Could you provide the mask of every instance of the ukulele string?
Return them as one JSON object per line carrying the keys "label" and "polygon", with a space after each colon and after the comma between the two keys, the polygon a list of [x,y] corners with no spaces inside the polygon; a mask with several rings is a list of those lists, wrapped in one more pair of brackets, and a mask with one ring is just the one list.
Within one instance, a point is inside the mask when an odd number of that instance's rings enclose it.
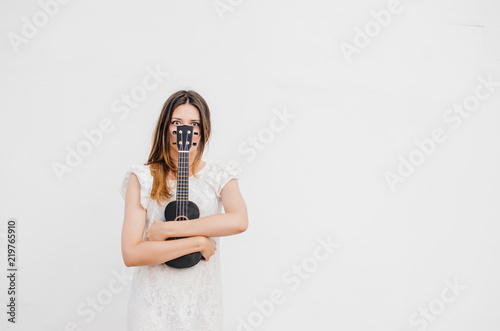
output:
{"label": "ukulele string", "polygon": [[186,205],[187,203],[185,197],[185,189],[186,173],[185,175],[186,170],[185,153],[181,153],[183,154],[182,167],[183,165],[182,184],[181,182],[182,190],[182,202],[183,200],[182,207],[182,216],[183,216],[182,220],[184,220],[184,218],[186,215]]}
{"label": "ukulele string", "polygon": [[189,129],[186,137],[187,143],[184,147],[186,152],[184,153],[183,153],[185,157],[184,161],[185,161],[184,167],[185,171],[185,182],[183,186],[184,186],[184,194],[185,202],[183,206],[184,206],[184,212],[183,216],[187,219],[188,219],[188,207],[189,203],[188,199],[189,173],[189,147],[190,149],[189,140]]}
{"label": "ukulele string", "polygon": [[[182,216],[182,220],[187,219],[188,205],[188,198],[189,166],[189,146],[178,145],[179,156],[178,157],[177,196],[176,215],[176,219],[180,216]],[[180,134],[179,130],[177,134]]]}
{"label": "ukulele string", "polygon": [[[183,171],[182,172],[181,182],[182,194],[182,202],[181,206],[182,218],[183,221],[187,216],[187,204],[188,206],[187,197],[187,193],[188,167],[189,159],[187,153],[183,152],[182,155],[181,162]],[[183,150],[185,151],[186,146],[183,146]]]}
{"label": "ukulele string", "polygon": [[176,215],[175,220],[177,220],[177,218],[180,214],[180,205],[181,201],[179,187],[180,168],[180,159],[181,153],[179,153],[178,158],[179,156],[178,163],[177,173],[176,192],[177,198],[176,211]]}
{"label": "ukulele string", "polygon": [[[184,215],[184,207],[185,203],[184,196],[184,174],[185,166],[184,153],[180,153],[179,157],[181,170],[180,168],[180,175],[181,175],[179,179],[180,180],[179,187],[181,192],[180,197],[181,202],[180,205],[180,212],[181,212],[180,216],[183,217]],[[181,217],[180,220],[182,219]]]}

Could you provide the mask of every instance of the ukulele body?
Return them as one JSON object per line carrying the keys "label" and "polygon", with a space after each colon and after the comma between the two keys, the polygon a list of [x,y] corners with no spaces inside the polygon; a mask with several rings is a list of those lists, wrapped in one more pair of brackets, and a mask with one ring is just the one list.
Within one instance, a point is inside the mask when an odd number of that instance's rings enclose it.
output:
{"label": "ukulele body", "polygon": [[[194,202],[190,201],[185,201],[181,202],[177,200],[170,202],[166,207],[164,212],[165,220],[168,221],[181,221],[199,218],[199,208]],[[165,264],[175,268],[186,268],[191,267],[195,265],[201,260],[202,256],[201,252],[194,252],[165,262]],[[178,204],[182,214],[188,216],[177,216],[177,212]],[[172,240],[181,239],[185,237],[172,237],[165,240]]]}

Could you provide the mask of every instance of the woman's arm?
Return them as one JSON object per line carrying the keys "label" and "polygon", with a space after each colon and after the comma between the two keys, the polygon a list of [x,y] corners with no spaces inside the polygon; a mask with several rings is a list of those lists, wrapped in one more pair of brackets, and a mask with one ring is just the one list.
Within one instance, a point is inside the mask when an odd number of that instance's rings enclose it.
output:
{"label": "woman's arm", "polygon": [[[122,229],[122,241],[121,245],[122,251],[122,256],[126,267],[148,265],[156,265],[190,253],[201,251],[206,247],[208,238],[199,236],[175,240],[165,241],[143,241],[143,232],[145,227],[146,211],[140,204],[140,186],[139,181],[135,174],[132,174],[128,183],[125,200],[125,210],[124,221]],[[209,260],[206,255],[204,259]]]}
{"label": "woman's arm", "polygon": [[221,189],[221,200],[223,204],[225,212],[196,219],[176,222],[165,222],[157,221],[150,227],[146,231],[146,237],[150,240],[164,240],[171,237],[183,237],[198,236],[217,237],[233,235],[246,231],[248,224],[248,218],[246,205],[239,188],[237,179],[232,179]]}

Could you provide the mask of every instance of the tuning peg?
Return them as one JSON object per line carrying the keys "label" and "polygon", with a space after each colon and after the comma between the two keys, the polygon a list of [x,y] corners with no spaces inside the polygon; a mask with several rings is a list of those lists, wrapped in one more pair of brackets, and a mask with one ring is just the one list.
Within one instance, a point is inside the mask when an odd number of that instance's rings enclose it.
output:
{"label": "tuning peg", "polygon": [[171,143],[175,145],[176,145],[176,142]]}
{"label": "tuning peg", "polygon": [[173,131],[174,136],[176,133],[177,135],[177,131]]}
{"label": "tuning peg", "polygon": [[195,134],[193,135],[198,135],[200,133],[196,132],[192,132]]}
{"label": "tuning peg", "polygon": [[197,143],[193,143],[193,146],[197,146]]}

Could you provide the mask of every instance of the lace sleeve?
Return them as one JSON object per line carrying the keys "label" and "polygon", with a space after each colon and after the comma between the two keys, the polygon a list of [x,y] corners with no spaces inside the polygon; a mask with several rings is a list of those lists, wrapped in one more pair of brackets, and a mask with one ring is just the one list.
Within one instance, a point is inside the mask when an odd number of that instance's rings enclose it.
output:
{"label": "lace sleeve", "polygon": [[231,179],[236,178],[236,179],[240,178],[243,173],[243,171],[241,167],[237,161],[229,161],[221,164],[216,175],[216,181],[215,179],[216,186],[216,190],[217,198],[221,198],[221,192],[223,188]]}
{"label": "lace sleeve", "polygon": [[134,173],[138,177],[141,188],[140,195],[140,202],[143,208],[146,209],[149,202],[152,187],[153,183],[153,178],[150,171],[148,166],[138,164],[134,164],[127,170],[123,179],[120,191],[121,195],[125,199],[127,187],[131,174]]}

